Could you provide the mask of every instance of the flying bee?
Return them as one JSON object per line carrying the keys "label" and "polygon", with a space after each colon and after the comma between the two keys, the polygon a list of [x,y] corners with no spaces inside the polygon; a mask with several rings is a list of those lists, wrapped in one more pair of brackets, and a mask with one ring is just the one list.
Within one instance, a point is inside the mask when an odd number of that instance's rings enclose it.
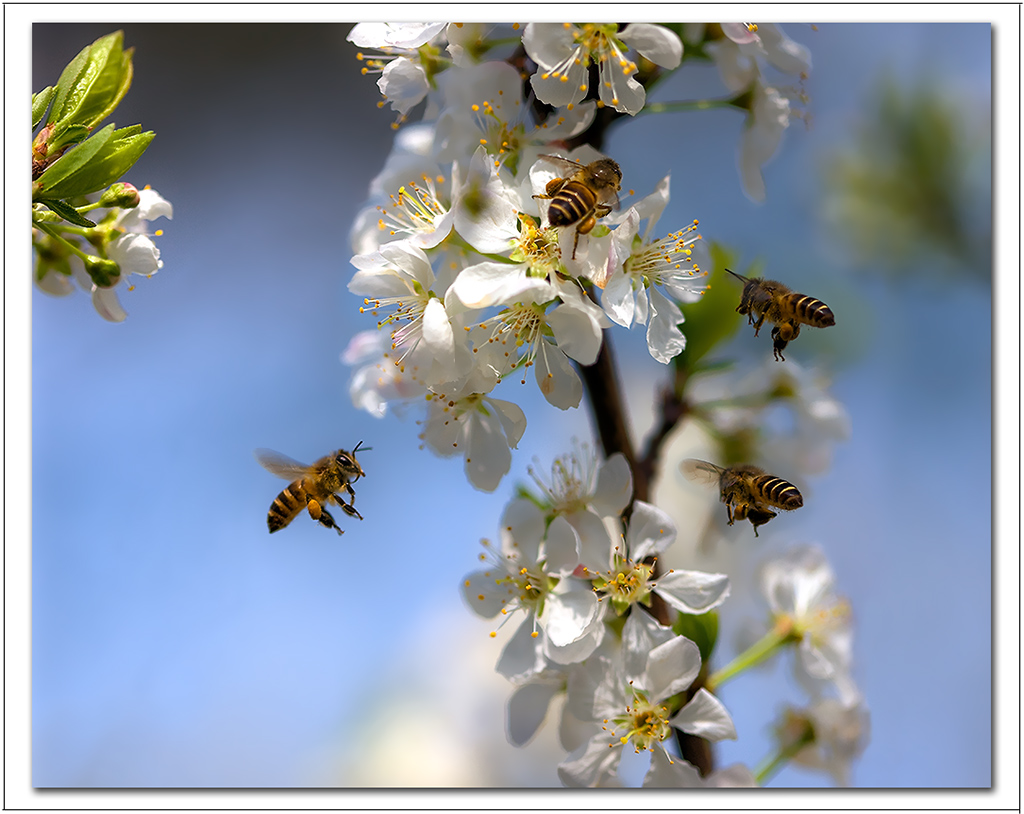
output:
{"label": "flying bee", "polygon": [[585,165],[570,159],[552,155],[542,155],[541,157],[563,165],[573,173],[565,178],[557,177],[548,182],[543,195],[533,195],[534,198],[549,199],[548,216],[549,225],[553,227],[564,227],[576,225],[572,257],[574,260],[580,234],[587,234],[595,227],[598,218],[605,216],[618,206],[618,196],[622,175],[619,165],[613,159],[603,158]]}
{"label": "flying bee", "polygon": [[724,468],[706,461],[691,458],[682,461],[681,470],[688,479],[705,484],[719,486],[721,501],[727,505],[728,524],[732,526],[735,520],[749,519],[758,537],[757,529],[778,515],[770,507],[789,511],[803,506],[803,497],[794,485],[755,466],[745,464]]}
{"label": "flying bee", "polygon": [[[726,269],[726,271],[743,282],[744,286],[737,312],[748,315],[748,324],[754,324],[756,337],[766,319],[774,324],[771,334],[774,344],[774,356],[776,360],[785,360],[782,352],[790,341],[799,335],[801,323],[820,328],[835,325],[834,314],[828,306],[820,300],[794,292],[780,282],[758,278],[748,278]],[[758,318],[755,323],[755,314]]]}
{"label": "flying bee", "polygon": [[[258,462],[270,472],[292,482],[273,500],[267,518],[269,532],[273,533],[285,527],[305,508],[311,517],[325,527],[335,529],[340,536],[343,532],[326,508],[327,504],[335,503],[349,516],[364,519],[354,507],[355,493],[351,483],[366,475],[354,454],[361,448],[361,441],[351,452],[339,449],[321,458],[309,466],[269,449],[257,449],[254,454]],[[347,493],[351,499],[346,503],[341,492]]]}

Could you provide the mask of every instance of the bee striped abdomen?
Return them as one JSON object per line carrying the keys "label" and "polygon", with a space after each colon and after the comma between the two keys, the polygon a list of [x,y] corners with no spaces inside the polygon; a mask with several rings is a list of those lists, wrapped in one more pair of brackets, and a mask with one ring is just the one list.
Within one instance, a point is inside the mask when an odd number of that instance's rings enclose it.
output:
{"label": "bee striped abdomen", "polygon": [[756,489],[772,504],[788,510],[798,508],[803,505],[802,496],[797,488],[789,482],[777,477],[769,475],[765,475],[756,479],[755,484]]}
{"label": "bee striped abdomen", "polygon": [[814,327],[828,327],[835,324],[834,314],[828,306],[820,300],[813,297],[797,294],[790,294],[790,298],[793,311],[799,320]]}
{"label": "bee striped abdomen", "polygon": [[289,524],[295,516],[305,508],[307,503],[307,494],[300,480],[292,483],[279,493],[273,502],[268,513],[267,520],[269,531],[272,533],[283,528]]}
{"label": "bee striped abdomen", "polygon": [[568,226],[580,220],[592,211],[597,201],[596,195],[585,185],[577,181],[568,181],[552,198],[548,210],[548,220],[550,225],[555,227]]}

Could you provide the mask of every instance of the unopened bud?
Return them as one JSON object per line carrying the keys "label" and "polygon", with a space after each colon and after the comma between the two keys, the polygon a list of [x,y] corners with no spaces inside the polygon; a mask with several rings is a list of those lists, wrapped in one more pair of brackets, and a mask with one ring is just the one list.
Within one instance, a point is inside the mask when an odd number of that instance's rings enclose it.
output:
{"label": "unopened bud", "polygon": [[85,269],[94,283],[101,288],[111,288],[119,281],[121,273],[119,265],[115,261],[98,257],[93,255],[88,257],[85,261]]}
{"label": "unopened bud", "polygon": [[131,209],[137,207],[141,201],[139,192],[135,186],[129,183],[120,182],[114,184],[103,193],[98,205],[105,207],[118,207],[124,209]]}

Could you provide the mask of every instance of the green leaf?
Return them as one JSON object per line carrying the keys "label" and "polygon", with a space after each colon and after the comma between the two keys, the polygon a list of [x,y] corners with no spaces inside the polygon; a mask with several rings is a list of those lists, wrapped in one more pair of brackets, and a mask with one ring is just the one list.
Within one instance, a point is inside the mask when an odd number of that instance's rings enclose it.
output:
{"label": "green leaf", "polygon": [[46,206],[61,217],[66,221],[75,225],[88,228],[95,227],[95,223],[80,215],[76,209],[60,199],[38,199],[38,201]]}
{"label": "green leaf", "polygon": [[692,371],[698,361],[723,341],[731,337],[739,327],[741,316],[734,310],[740,301],[741,290],[734,279],[723,270],[728,266],[734,265],[736,257],[720,244],[712,242],[710,248],[713,269],[708,278],[708,289],[698,302],[680,305],[685,318],[682,329],[687,339],[686,346],[676,361]]}
{"label": "green leaf", "polygon": [[717,640],[719,623],[717,612],[710,611],[699,615],[680,613],[676,621],[672,626],[673,631],[693,641],[699,647],[702,662],[708,661],[714,649]]}
{"label": "green leaf", "polygon": [[122,51],[123,32],[119,31],[99,39],[79,53],[65,69],[58,83],[56,97],[49,121],[60,123],[68,122],[93,127],[112,112],[130,87],[133,71],[131,59],[134,50]]}
{"label": "green leaf", "polygon": [[54,86],[48,86],[38,93],[32,95],[32,129],[34,130],[42,120],[51,101],[52,101],[55,91]]}
{"label": "green leaf", "polygon": [[61,197],[67,198],[90,193],[105,188],[118,181],[134,164],[147,148],[155,135],[154,131],[140,132],[141,125],[134,125],[115,132],[114,137],[86,168],[67,179],[66,184],[60,185]]}
{"label": "green leaf", "polygon": [[68,151],[53,163],[36,181],[33,188],[33,201],[40,197],[63,198],[70,197],[62,191],[58,191],[58,187],[71,176],[85,167],[112,138],[115,127],[111,124]]}

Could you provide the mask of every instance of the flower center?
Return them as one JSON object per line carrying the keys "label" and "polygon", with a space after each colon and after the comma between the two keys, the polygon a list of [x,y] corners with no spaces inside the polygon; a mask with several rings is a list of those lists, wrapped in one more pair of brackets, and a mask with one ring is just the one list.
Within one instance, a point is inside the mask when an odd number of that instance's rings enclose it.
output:
{"label": "flower center", "polygon": [[[382,213],[377,226],[382,230],[387,230],[391,237],[433,233],[435,221],[446,213],[447,208],[439,198],[434,179],[422,175],[423,187],[411,182],[406,186],[399,187],[397,194],[390,195],[391,204],[384,207],[376,207]],[[435,181],[443,184],[444,178],[439,176]]]}
{"label": "flower center", "polygon": [[636,753],[646,750],[653,750],[655,744],[664,740],[671,735],[672,729],[669,723],[670,716],[668,707],[660,704],[652,704],[644,692],[633,687],[631,682],[626,696],[633,698],[627,705],[624,713],[604,723],[613,723],[610,734],[617,737],[622,746],[631,742]]}
{"label": "flower center", "polygon": [[584,510],[589,502],[596,487],[596,461],[592,450],[586,445],[580,446],[574,438],[574,450],[564,456],[555,459],[552,464],[550,483],[544,481],[532,466],[528,468],[528,472],[542,491],[555,514],[570,514]]}

